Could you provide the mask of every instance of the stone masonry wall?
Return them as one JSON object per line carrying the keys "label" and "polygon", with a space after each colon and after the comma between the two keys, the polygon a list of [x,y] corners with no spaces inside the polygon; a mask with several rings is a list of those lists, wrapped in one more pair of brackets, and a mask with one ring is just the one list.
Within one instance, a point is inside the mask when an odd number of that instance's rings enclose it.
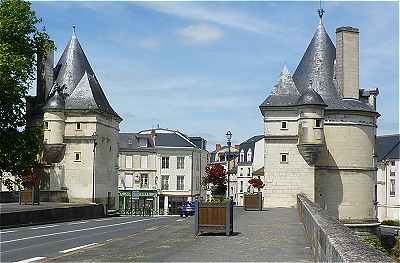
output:
{"label": "stone masonry wall", "polygon": [[314,203],[309,200],[304,194],[299,194],[297,197],[297,202],[300,218],[304,225],[307,238],[309,239],[313,249],[315,260],[318,262],[395,262],[389,257],[388,257],[379,251],[365,244],[361,243],[350,229],[340,223],[335,219],[327,214],[325,210],[322,209]]}

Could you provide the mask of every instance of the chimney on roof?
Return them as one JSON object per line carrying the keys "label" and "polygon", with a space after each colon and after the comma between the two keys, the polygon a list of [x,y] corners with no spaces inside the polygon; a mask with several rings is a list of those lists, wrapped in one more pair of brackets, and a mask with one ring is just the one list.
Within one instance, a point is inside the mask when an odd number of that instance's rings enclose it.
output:
{"label": "chimney on roof", "polygon": [[218,152],[221,150],[221,144],[216,144],[215,151]]}
{"label": "chimney on roof", "polygon": [[151,129],[151,133],[150,133],[152,141],[153,141],[153,145],[155,146],[156,133],[155,129]]}
{"label": "chimney on roof", "polygon": [[38,54],[37,57],[37,86],[36,91],[37,101],[41,104],[45,102],[49,94],[51,88],[53,84],[53,78],[54,56],[54,42],[50,39],[48,45],[52,47],[48,50]]}
{"label": "chimney on roof", "polygon": [[359,29],[351,27],[340,27],[336,29],[336,78],[338,82],[340,90],[340,95],[344,98],[350,98],[359,99]]}

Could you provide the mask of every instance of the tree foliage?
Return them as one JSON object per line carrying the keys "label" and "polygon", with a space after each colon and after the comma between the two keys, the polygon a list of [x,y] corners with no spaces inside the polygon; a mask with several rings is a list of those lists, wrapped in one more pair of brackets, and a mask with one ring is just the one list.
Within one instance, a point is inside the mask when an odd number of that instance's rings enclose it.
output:
{"label": "tree foliage", "polygon": [[[11,188],[14,183],[19,184],[23,182],[22,177],[32,170],[38,163],[38,156],[41,151],[41,130],[37,128],[26,129],[26,98],[35,78],[36,66],[36,54],[42,54],[51,47],[48,37],[44,29],[38,30],[41,20],[31,8],[31,3],[20,0],[0,0],[0,175],[6,185]],[[15,178],[13,181],[10,177],[4,178],[3,174],[12,174]]]}
{"label": "tree foliage", "polygon": [[214,164],[212,165],[208,165],[206,168],[206,172],[207,176],[204,178],[203,182],[204,186],[210,186],[213,195],[224,195],[226,191],[227,187],[226,185],[227,181],[225,168],[220,164]]}

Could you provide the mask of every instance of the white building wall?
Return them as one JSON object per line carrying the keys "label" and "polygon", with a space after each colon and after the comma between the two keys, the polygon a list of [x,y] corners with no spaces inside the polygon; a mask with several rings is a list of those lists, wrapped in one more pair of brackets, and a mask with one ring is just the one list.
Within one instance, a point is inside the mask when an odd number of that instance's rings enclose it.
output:
{"label": "white building wall", "polygon": [[256,171],[264,167],[264,158],[265,144],[265,140],[263,139],[261,139],[255,143],[253,166],[253,170]]}
{"label": "white building wall", "polygon": [[[60,163],[52,165],[48,170],[50,174],[50,190],[55,190],[66,189],[70,202],[91,202],[93,190],[93,168],[95,168],[95,201],[106,204],[108,193],[110,193],[111,208],[117,204],[118,166],[118,154],[117,143],[119,128],[119,123],[114,120],[96,114],[90,115],[85,115],[77,113],[70,113],[66,112],[65,117],[64,142],[66,146],[64,158]],[[52,138],[54,130],[50,129],[45,135],[44,139],[48,141]],[[94,132],[97,136],[96,156],[94,156]],[[77,152],[80,156],[80,160],[76,160]],[[76,129],[78,121],[80,124],[80,129]]]}
{"label": "white building wall", "polygon": [[[384,160],[383,162],[379,163],[378,167],[377,178],[377,191],[378,213],[378,218],[380,221],[387,220],[400,220],[400,160]],[[395,185],[395,192],[391,191],[391,183],[394,179]]]}

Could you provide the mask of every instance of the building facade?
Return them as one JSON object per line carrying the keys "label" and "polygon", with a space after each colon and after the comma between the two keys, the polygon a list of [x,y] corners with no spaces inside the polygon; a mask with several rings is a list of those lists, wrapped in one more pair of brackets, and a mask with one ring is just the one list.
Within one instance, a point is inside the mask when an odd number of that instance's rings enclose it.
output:
{"label": "building facade", "polygon": [[336,48],[332,42],[324,27],[321,14],[320,23],[293,76],[285,67],[271,94],[259,107],[264,119],[265,151],[264,171],[265,177],[264,199],[266,207],[289,207],[296,206],[296,197],[298,193],[304,193],[332,215],[347,223],[358,222],[376,222],[374,189],[376,178],[376,166],[374,162],[377,112],[375,106],[378,90],[365,91],[359,89],[359,30],[351,27],[341,27],[336,29]]}
{"label": "building facade", "polygon": [[264,135],[258,135],[250,138],[244,142],[240,144],[239,149],[239,157],[236,177],[237,179],[237,183],[236,187],[237,191],[234,196],[234,200],[238,206],[243,206],[244,194],[254,191],[248,182],[251,178],[259,178],[264,181],[264,140]]}
{"label": "building facade", "polygon": [[[139,191],[140,195],[140,199],[145,199],[152,202],[151,206],[154,211],[165,214],[175,214],[179,212],[178,208],[184,201],[192,201],[195,197],[199,197],[201,193],[201,178],[204,176],[208,153],[206,150],[206,141],[200,137],[190,137],[178,131],[163,129],[152,129],[134,133],[120,133],[120,146],[119,157],[120,161],[119,176],[119,188],[120,194],[127,191]],[[138,206],[146,205],[144,200]]]}
{"label": "building facade", "polygon": [[378,164],[377,181],[377,196],[378,218],[380,221],[387,220],[400,220],[400,137],[399,133],[394,135],[377,136],[376,151]]}
{"label": "building facade", "polygon": [[37,95],[28,99],[28,111],[29,121],[28,126],[43,126],[44,134],[44,150],[43,159],[46,164],[46,172],[48,176],[47,189],[54,191],[67,191],[69,202],[92,202],[109,204],[111,208],[116,206],[117,191],[118,143],[119,124],[122,120],[110,105],[92,69],[76,36],[75,29],[58,63],[54,66],[54,51],[50,51],[42,57],[39,57],[38,72]]}
{"label": "building facade", "polygon": [[[229,195],[235,200],[237,199],[237,195],[238,191],[237,186],[237,175],[236,177],[237,172],[239,156],[239,145],[235,145],[230,147],[230,153],[228,146],[221,146],[221,144],[216,144],[215,150],[212,152],[210,154],[208,163],[211,165],[214,164],[220,164],[224,167],[226,172],[228,173],[228,161],[229,163],[229,176],[227,176],[227,181],[229,177]],[[210,190],[207,189],[205,199],[210,199],[212,195]]]}

